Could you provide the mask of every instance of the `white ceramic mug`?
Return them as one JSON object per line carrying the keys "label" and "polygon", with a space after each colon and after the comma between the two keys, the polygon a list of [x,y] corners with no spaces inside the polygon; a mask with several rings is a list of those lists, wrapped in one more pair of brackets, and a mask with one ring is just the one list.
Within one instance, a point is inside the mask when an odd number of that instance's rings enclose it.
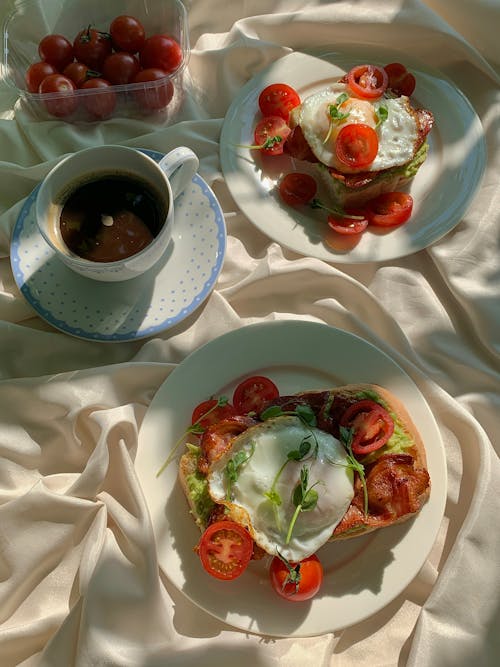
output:
{"label": "white ceramic mug", "polygon": [[[88,278],[107,282],[125,280],[138,276],[153,266],[163,255],[171,238],[174,221],[174,199],[184,191],[197,171],[199,164],[196,154],[189,148],[182,146],[172,150],[157,162],[144,153],[133,148],[116,145],[104,145],[84,149],[62,159],[47,175],[40,185],[35,204],[36,218],[39,230],[45,240],[61,260],[72,270]],[[75,191],[84,184],[106,177],[123,177],[144,183],[157,200],[161,218],[164,218],[157,234],[148,245],[134,254],[114,261],[97,261],[86,259],[70,249],[62,237],[60,219],[64,204]]]}

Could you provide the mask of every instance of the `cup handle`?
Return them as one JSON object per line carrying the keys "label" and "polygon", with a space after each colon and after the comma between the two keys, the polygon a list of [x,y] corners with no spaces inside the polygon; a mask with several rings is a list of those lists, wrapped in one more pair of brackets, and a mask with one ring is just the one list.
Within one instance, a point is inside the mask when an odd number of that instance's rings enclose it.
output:
{"label": "cup handle", "polygon": [[171,187],[174,200],[184,191],[198,170],[199,164],[199,160],[196,154],[190,149],[184,146],[180,146],[167,153],[158,163],[160,167],[164,172],[169,180]]}

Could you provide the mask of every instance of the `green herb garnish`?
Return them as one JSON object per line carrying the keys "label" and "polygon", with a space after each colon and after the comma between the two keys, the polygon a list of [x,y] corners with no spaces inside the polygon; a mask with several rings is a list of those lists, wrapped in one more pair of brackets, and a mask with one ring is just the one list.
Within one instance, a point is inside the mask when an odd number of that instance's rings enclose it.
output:
{"label": "green herb garnish", "polygon": [[376,117],[376,127],[379,127],[382,123],[386,121],[388,117],[388,110],[386,106],[379,106],[375,113]]}
{"label": "green herb garnish", "polygon": [[319,199],[315,198],[310,203],[311,208],[316,209],[322,209],[334,215],[349,219],[358,220],[363,220],[365,216],[359,215],[349,214],[344,210],[340,208],[334,208],[325,206]]}
{"label": "green herb garnish", "polygon": [[251,451],[247,452],[242,450],[238,452],[229,460],[224,469],[228,484],[226,492],[226,500],[231,500],[231,493],[233,484],[237,481],[240,473],[240,469],[251,457],[254,453],[255,449],[255,443],[251,442]]}
{"label": "green herb garnish", "polygon": [[340,440],[347,450],[348,454],[347,455],[348,462],[347,467],[357,472],[363,487],[364,503],[364,513],[366,517],[368,513],[368,494],[364,469],[364,466],[355,457],[352,451],[353,429],[340,426]]}
{"label": "green herb garnish", "polygon": [[273,482],[269,491],[263,494],[276,506],[280,506],[282,503],[282,498],[276,490],[276,486],[287,464],[292,461],[300,462],[310,453],[311,445],[307,438],[304,438],[297,449],[292,450],[287,453],[287,457],[275,476]]}
{"label": "green herb garnish", "polygon": [[335,104],[330,104],[328,108],[328,114],[330,121],[328,132],[323,141],[325,145],[329,139],[331,135],[333,130],[334,124],[340,122],[344,120],[348,117],[350,112],[340,112],[339,107],[350,97],[345,93],[343,93],[337,97]]}
{"label": "green herb garnish", "polygon": [[292,502],[296,508],[289,525],[285,543],[287,544],[290,542],[293,530],[298,517],[301,512],[311,511],[316,507],[319,497],[317,491],[313,488],[321,482],[316,482],[309,487],[308,485],[309,479],[309,468],[304,465],[301,469],[299,482],[295,488],[292,497]]}

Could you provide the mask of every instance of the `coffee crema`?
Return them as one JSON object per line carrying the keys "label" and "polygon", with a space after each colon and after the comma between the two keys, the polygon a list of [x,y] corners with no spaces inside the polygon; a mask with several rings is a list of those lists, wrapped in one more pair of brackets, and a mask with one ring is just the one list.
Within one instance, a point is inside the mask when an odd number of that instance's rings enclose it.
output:
{"label": "coffee crema", "polygon": [[162,198],[151,189],[146,183],[131,175],[118,173],[99,175],[73,189],[63,203],[59,221],[60,230],[63,241],[71,252],[85,259],[97,262],[114,262],[136,254],[148,246],[157,235],[165,221],[166,215]]}

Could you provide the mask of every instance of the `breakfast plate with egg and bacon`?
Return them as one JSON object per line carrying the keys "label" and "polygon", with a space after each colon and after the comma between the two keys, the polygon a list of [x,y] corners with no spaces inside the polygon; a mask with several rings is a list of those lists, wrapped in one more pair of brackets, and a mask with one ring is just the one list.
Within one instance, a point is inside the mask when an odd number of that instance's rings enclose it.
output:
{"label": "breakfast plate with egg and bacon", "polygon": [[416,576],[432,548],[440,526],[446,499],[446,466],[440,434],[429,407],[413,382],[393,360],[364,340],[328,325],[303,321],[282,321],[247,326],[212,340],[185,359],[166,380],[152,401],[141,428],[135,465],[152,519],[159,563],[168,580],[201,609],[238,628],[265,635],[304,636],[332,632],[364,620],[394,600]]}
{"label": "breakfast plate with egg and bacon", "polygon": [[292,251],[328,261],[350,263],[388,260],[414,253],[437,241],[460,222],[479,186],[484,169],[486,154],[481,124],[468,100],[451,82],[437,73],[397,62],[350,62],[348,66],[337,56],[335,63],[302,53],[292,53],[280,59],[248,82],[234,99],[226,115],[220,141],[221,164],[229,190],[241,210],[258,229]]}

